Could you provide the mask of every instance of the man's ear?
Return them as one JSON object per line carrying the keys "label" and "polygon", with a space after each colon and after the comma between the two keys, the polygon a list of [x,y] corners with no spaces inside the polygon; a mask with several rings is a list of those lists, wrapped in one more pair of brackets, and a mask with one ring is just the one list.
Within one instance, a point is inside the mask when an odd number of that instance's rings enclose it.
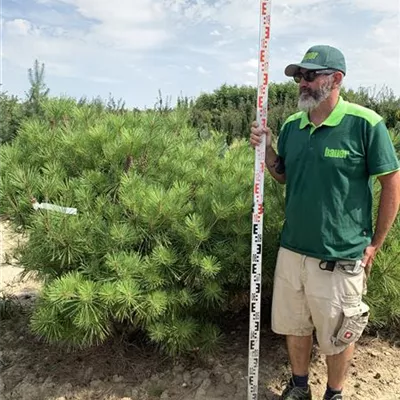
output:
{"label": "man's ear", "polygon": [[336,72],[335,72],[333,76],[334,78],[334,88],[340,88],[342,84],[344,76],[342,72],[338,71]]}

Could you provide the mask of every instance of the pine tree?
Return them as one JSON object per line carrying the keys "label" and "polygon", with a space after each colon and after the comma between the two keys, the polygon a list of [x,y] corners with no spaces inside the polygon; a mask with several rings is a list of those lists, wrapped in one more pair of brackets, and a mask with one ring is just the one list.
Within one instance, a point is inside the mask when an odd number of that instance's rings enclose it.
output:
{"label": "pine tree", "polygon": [[[187,126],[185,109],[160,114],[152,112],[116,114],[94,109],[89,105],[76,106],[68,99],[44,102],[44,118],[32,119],[24,125],[14,145],[2,151],[1,187],[5,194],[1,201],[1,208],[29,230],[29,241],[21,253],[21,262],[27,272],[35,272],[45,279],[46,285],[32,320],[32,330],[49,341],[63,341],[82,346],[95,344],[103,341],[113,334],[115,323],[141,330],[164,351],[171,355],[181,354],[198,348],[201,354],[215,349],[220,339],[218,318],[231,307],[231,300],[237,293],[248,292],[250,256],[253,152],[245,140],[235,141],[228,147],[224,136],[214,132],[208,139],[201,139],[195,130]],[[275,199],[271,199],[268,213],[281,216],[266,231],[265,249],[275,255],[282,214]],[[30,203],[33,196],[39,202],[48,202],[78,209],[78,215],[66,215],[43,210],[34,211]],[[266,267],[266,281],[270,282],[273,266],[273,260]]]}
{"label": "pine tree", "polygon": [[20,100],[15,96],[9,95],[5,92],[0,92],[0,144],[11,142],[16,136],[23,119],[23,111]]}
{"label": "pine tree", "polygon": [[26,110],[27,116],[37,115],[41,114],[42,110],[42,104],[44,100],[48,97],[49,91],[46,85],[44,80],[45,74],[45,66],[42,62],[41,66],[36,58],[33,68],[28,68],[28,78],[31,86],[27,94]]}

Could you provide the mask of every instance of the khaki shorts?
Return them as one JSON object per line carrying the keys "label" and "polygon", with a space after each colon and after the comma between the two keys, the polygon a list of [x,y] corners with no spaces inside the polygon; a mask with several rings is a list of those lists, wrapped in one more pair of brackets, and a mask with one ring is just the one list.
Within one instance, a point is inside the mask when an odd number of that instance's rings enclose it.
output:
{"label": "khaki shorts", "polygon": [[358,340],[368,322],[369,308],[361,299],[366,287],[366,275],[362,266],[353,272],[348,271],[348,262],[339,262],[343,268],[337,263],[333,271],[324,270],[325,264],[320,264],[320,260],[293,252],[284,248],[280,248],[275,272],[272,311],[272,330],[278,334],[300,336],[312,335],[315,327],[318,344],[322,353],[328,355],[338,354],[351,344]]}

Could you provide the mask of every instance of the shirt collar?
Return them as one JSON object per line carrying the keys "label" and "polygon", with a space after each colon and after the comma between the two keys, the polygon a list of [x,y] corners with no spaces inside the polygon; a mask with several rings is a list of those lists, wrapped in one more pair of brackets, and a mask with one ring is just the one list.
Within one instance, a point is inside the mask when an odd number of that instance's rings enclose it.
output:
{"label": "shirt collar", "polygon": [[[347,102],[340,96],[338,102],[333,110],[326,120],[320,125],[333,126],[338,126],[341,121],[346,113],[346,106]],[[301,116],[300,129],[304,129],[307,125],[314,125],[310,121],[307,112],[303,112]]]}

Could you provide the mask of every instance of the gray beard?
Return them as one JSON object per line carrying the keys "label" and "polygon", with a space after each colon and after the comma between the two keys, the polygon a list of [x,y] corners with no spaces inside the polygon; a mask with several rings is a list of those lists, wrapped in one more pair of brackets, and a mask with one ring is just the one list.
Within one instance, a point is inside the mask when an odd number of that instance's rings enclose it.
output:
{"label": "gray beard", "polygon": [[306,88],[303,92],[300,92],[300,96],[298,102],[298,107],[300,111],[309,112],[317,108],[322,102],[328,98],[332,91],[332,86],[330,81],[328,80],[320,89],[316,90],[311,90]]}

